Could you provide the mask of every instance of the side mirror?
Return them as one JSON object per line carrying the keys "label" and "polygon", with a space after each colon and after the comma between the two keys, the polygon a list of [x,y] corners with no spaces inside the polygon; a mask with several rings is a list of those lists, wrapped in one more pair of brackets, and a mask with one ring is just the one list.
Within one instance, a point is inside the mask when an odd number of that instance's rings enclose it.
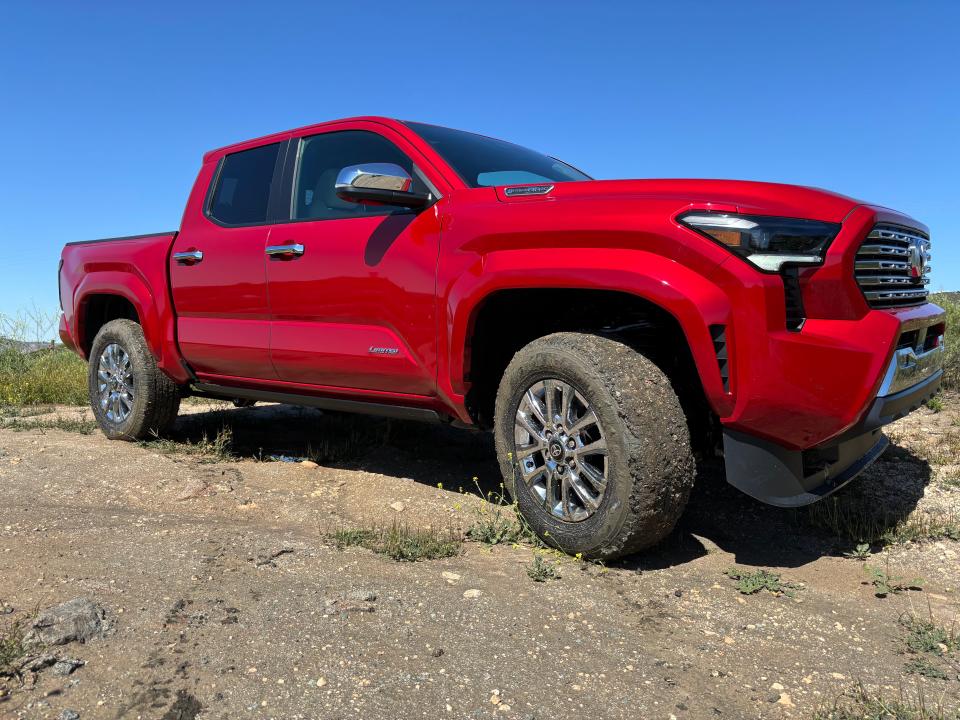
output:
{"label": "side mirror", "polygon": [[410,175],[400,166],[390,163],[366,163],[345,167],[339,172],[335,185],[335,191],[338,197],[344,200],[361,204],[377,204],[416,208],[423,208],[433,199],[431,194],[411,191],[413,181]]}

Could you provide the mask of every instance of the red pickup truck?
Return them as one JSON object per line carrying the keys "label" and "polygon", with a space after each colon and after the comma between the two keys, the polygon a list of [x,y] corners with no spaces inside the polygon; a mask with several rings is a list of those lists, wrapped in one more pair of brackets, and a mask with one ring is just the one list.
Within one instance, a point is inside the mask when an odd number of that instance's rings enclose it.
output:
{"label": "red pickup truck", "polygon": [[723,451],[728,482],[757,499],[780,507],[810,504],[845,485],[880,455],[888,443],[879,429],[931,398],[940,385],[945,314],[927,299],[930,237],[926,226],[902,214],[819,189],[757,182],[685,179],[597,181],[562,161],[503,141],[426,124],[367,117],[323,123],[207,152],[177,232],[74,243],[65,246],[59,270],[63,341],[89,361],[89,400],[106,436],[130,440],[169,428],[185,395],[286,403],[493,429],[506,487],[533,528],[561,549],[594,557],[614,557],[654,544],[669,532],[682,512],[693,482],[695,453]]}

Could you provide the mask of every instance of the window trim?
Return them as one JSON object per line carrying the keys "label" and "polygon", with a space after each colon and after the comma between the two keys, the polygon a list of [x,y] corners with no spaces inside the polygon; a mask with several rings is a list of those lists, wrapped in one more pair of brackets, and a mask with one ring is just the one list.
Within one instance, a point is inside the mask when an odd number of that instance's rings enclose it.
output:
{"label": "window trim", "polygon": [[[276,217],[272,224],[291,224],[309,222],[324,222],[334,220],[352,220],[373,217],[388,217],[395,215],[418,214],[431,207],[444,196],[409,153],[384,134],[365,127],[346,127],[297,136],[290,139],[284,166],[281,174],[282,178]],[[409,160],[413,169],[413,174],[423,181],[433,196],[433,201],[422,208],[378,215],[361,215],[349,217],[309,218],[294,218],[295,210],[296,193],[294,189],[297,183],[303,149],[307,140],[323,135],[331,135],[346,132],[364,132],[377,136],[392,145],[395,149]]]}
{"label": "window trim", "polygon": [[[280,190],[279,184],[282,179],[282,172],[286,164],[287,156],[291,140],[290,138],[247,148],[223,155],[218,161],[217,167],[209,184],[203,208],[203,214],[209,221],[223,228],[261,227],[275,224],[276,211],[275,202]],[[218,189],[226,159],[230,157],[241,153],[273,146],[278,145],[277,156],[271,177],[268,193],[266,215],[264,221],[248,223],[227,223],[215,216],[212,209],[214,198]]]}

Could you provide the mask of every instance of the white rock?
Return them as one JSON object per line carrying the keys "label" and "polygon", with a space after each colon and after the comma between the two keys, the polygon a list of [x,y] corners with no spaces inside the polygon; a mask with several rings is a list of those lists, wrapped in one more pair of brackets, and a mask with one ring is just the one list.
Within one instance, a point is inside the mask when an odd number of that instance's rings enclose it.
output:
{"label": "white rock", "polygon": [[398,502],[391,503],[390,506],[392,509],[398,512],[402,512],[405,508],[404,502],[396,501]]}
{"label": "white rock", "polygon": [[468,589],[463,593],[463,597],[469,599],[473,599],[478,598],[482,595],[482,591],[478,589]]}

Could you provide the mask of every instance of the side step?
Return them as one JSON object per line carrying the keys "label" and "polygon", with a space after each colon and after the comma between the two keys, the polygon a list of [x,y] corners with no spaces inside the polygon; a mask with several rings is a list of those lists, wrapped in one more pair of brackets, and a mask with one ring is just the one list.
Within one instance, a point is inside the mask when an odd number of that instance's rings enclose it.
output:
{"label": "side step", "polygon": [[193,384],[194,394],[218,399],[229,400],[240,399],[312,407],[334,411],[374,415],[399,419],[438,423],[444,419],[434,410],[420,408],[344,399],[243,388],[197,382]]}

